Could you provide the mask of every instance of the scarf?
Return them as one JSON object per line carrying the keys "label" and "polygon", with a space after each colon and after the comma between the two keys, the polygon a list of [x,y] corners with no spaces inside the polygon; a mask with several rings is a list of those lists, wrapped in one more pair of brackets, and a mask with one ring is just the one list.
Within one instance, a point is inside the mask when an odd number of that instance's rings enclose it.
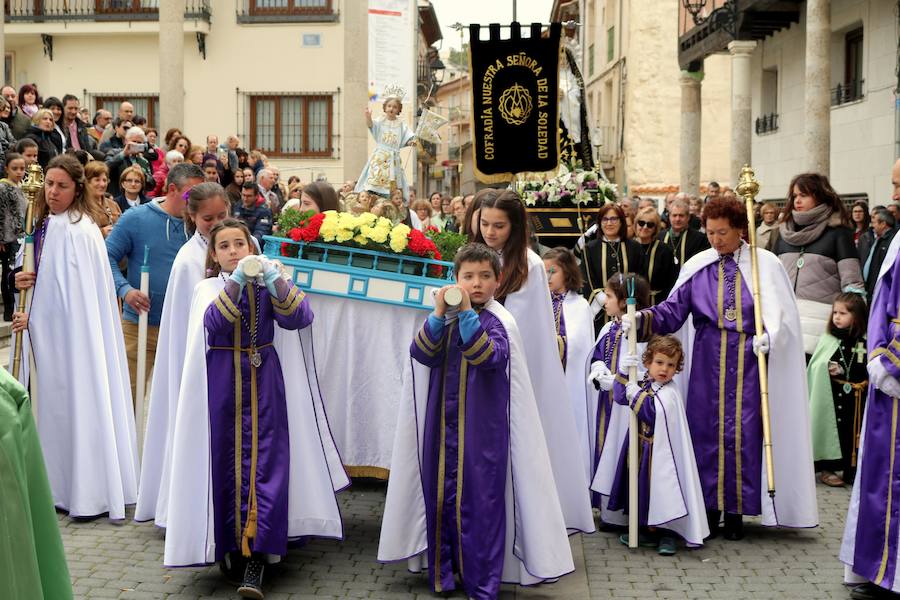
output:
{"label": "scarf", "polygon": [[792,211],[792,222],[783,222],[780,226],[779,231],[781,238],[791,245],[802,247],[812,243],[820,237],[828,225],[833,212],[828,204],[821,204],[809,210],[802,212]]}

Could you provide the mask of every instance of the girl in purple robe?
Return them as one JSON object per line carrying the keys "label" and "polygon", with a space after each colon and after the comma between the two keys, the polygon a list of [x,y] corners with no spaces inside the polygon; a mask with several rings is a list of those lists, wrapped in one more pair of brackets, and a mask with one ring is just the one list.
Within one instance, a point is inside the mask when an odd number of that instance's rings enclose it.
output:
{"label": "girl in purple robe", "polygon": [[[625,314],[627,294],[624,274],[616,273],[608,280],[603,292],[605,296],[604,311],[611,318],[602,329],[592,355],[589,381],[597,391],[596,404],[591,412],[593,429],[592,442],[592,475],[597,469],[607,433],[614,402],[613,384],[620,365],[620,357],[624,356],[626,348],[626,340],[621,327],[621,317]],[[650,306],[650,285],[643,277],[636,275],[628,275],[635,280],[635,297],[638,311]],[[602,510],[602,502],[599,494],[592,492],[592,506]]]}
{"label": "girl in purple robe", "polygon": [[[282,277],[278,265],[263,258],[250,258],[256,251],[248,230],[240,221],[229,218],[210,232],[208,267],[214,275],[225,279],[225,287],[206,311],[204,321],[208,338],[207,371],[216,558],[236,575],[240,565],[246,562],[242,584],[238,591],[244,597],[261,598],[264,555],[286,555],[288,536],[288,497],[290,445],[284,383],[279,357],[273,345],[274,326],[296,330],[308,326],[314,318],[303,292]],[[245,274],[244,266],[253,259],[262,262],[262,273],[252,279]]]}

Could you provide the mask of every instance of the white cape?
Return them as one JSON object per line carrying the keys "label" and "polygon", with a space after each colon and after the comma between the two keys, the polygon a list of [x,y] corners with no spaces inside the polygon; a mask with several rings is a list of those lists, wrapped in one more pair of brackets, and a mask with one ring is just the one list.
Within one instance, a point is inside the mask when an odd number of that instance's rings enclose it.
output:
{"label": "white cape", "polygon": [[562,390],[566,390],[566,380],[559,357],[552,306],[544,263],[536,253],[528,249],[528,274],[526,283],[521,289],[505,298],[504,306],[519,326],[529,373],[549,453],[554,479],[567,528],[571,531],[594,532],[595,527],[590,501],[588,468],[579,440],[575,417],[570,410],[560,410],[565,404],[560,395]]}
{"label": "white cape", "polygon": [[591,396],[597,396],[593,386],[587,380],[590,368],[590,362],[594,347],[593,316],[590,306],[581,294],[569,290],[563,301],[563,317],[567,339],[567,361],[565,371],[565,377],[574,416],[580,448],[585,464],[585,470],[588,482],[592,477],[591,468],[593,460],[593,452],[591,416],[589,411],[592,401],[596,406],[596,399],[591,400]]}
{"label": "white cape", "polygon": [[[87,215],[75,223],[70,222],[70,212],[49,217],[42,250],[42,256],[29,317],[29,336],[24,336],[23,361],[33,351],[38,390],[37,413],[38,430],[55,504],[73,516],[94,516],[108,512],[111,519],[124,519],[125,505],[135,503],[137,494],[138,464],[134,418],[127,361],[119,312],[106,250],[100,230]],[[27,376],[24,369],[18,375],[23,383]]]}
{"label": "white cape", "polygon": [[[773,501],[768,495],[765,459],[763,454],[761,464],[762,525],[805,528],[818,526],[818,517],[812,451],[806,369],[800,320],[790,281],[779,259],[768,250],[758,249],[763,324],[770,339],[770,350],[768,356],[769,402],[776,496]],[[694,336],[694,328],[690,316],[677,334],[685,350],[684,370],[675,379],[686,405],[692,400],[688,387]],[[688,260],[683,267],[670,296],[703,268],[719,260],[715,249],[707,249]],[[752,282],[750,247],[744,243],[738,266],[749,288]]]}
{"label": "white cape", "polygon": [[167,500],[171,470],[171,454],[174,420],[184,364],[190,304],[195,286],[204,278],[207,244],[198,231],[179,251],[173,263],[163,306],[151,386],[148,416],[142,456],[141,473],[137,504],[134,517],[136,521],[155,520],[156,525],[166,527]]}
{"label": "white cape", "polygon": [[[523,352],[523,344],[512,316],[497,302],[493,300],[484,307],[502,321],[509,339],[510,361],[508,372],[510,383],[509,411],[510,445],[506,487],[506,542],[502,580],[507,583],[534,584],[572,572],[574,568],[565,522],[555,491],[549,458]],[[378,561],[397,561],[409,559],[411,569],[417,571],[428,563],[424,554],[427,549],[426,520],[421,468],[423,453],[424,417],[428,399],[430,369],[411,359],[413,366],[412,389],[405,389],[400,409],[382,525],[378,556]]]}
{"label": "white cape", "polygon": [[[684,407],[676,388],[669,384],[655,394],[656,417],[653,438],[650,480],[650,495],[648,525],[667,529],[679,534],[689,545],[699,546],[710,533],[700,480]],[[622,448],[629,431],[630,409],[615,403],[603,450],[591,489],[603,495],[604,521],[627,526],[627,517],[623,511],[610,512],[606,507],[620,458]]]}
{"label": "white cape", "polygon": [[[212,563],[215,558],[210,451],[206,354],[207,346],[203,320],[206,309],[224,287],[221,278],[210,278],[197,284],[191,304],[183,378],[175,416],[164,560],[165,566],[185,566]],[[276,326],[274,344],[281,363],[287,397],[290,455],[288,537],[309,536],[343,538],[340,510],[333,491],[346,487],[349,483],[330,435],[322,407],[311,349],[296,332],[286,331]]]}

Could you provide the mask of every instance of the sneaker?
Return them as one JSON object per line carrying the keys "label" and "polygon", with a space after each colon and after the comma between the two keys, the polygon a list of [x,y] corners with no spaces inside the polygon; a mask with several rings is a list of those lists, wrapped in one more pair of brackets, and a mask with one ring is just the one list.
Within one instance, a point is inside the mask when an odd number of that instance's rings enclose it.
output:
{"label": "sneaker", "polygon": [[251,558],[247,565],[244,575],[243,583],[240,586],[237,591],[241,597],[248,598],[255,600],[263,600],[264,596],[262,589],[262,584],[264,568],[263,562],[255,558]]}
{"label": "sneaker", "polygon": [[668,536],[661,536],[657,549],[659,554],[663,556],[674,556],[677,552],[677,541],[674,537]]}

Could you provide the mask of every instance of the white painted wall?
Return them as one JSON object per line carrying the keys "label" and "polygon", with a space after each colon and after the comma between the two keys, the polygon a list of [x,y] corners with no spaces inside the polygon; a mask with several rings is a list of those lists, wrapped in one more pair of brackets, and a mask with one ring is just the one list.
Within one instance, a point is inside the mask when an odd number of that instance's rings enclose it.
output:
{"label": "white painted wall", "polygon": [[[871,204],[884,204],[891,198],[890,172],[894,157],[894,96],[897,35],[896,3],[891,0],[833,0],[832,5],[832,30],[841,33],[862,22],[864,28],[863,63],[865,97],[859,101],[831,108],[831,183],[840,194],[867,193]],[[791,178],[803,170],[804,86],[805,15],[801,15],[801,22],[761,42],[753,55],[753,119],[760,115],[762,69],[776,66],[779,72],[778,106],[779,128],[777,132],[765,135],[753,135],[752,147],[753,165],[761,185],[760,199],[785,198]],[[842,43],[832,43],[832,87],[839,83],[843,74],[838,65],[843,63],[843,36],[835,35]]]}

